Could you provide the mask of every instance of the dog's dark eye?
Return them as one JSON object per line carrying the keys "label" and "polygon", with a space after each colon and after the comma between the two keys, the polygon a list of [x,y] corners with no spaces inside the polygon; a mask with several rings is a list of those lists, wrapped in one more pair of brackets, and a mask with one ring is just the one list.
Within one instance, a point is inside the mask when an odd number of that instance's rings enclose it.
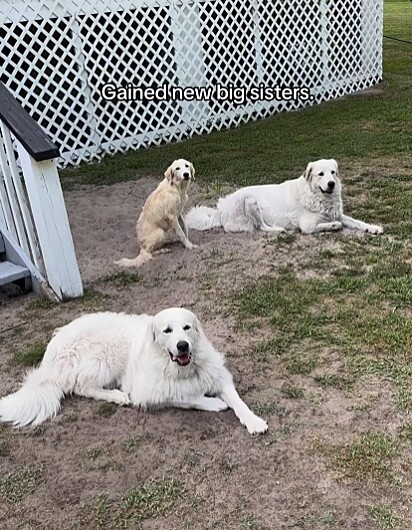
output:
{"label": "dog's dark eye", "polygon": [[319,172],[319,176],[324,176],[324,174],[322,171],[320,174]]}
{"label": "dog's dark eye", "polygon": [[172,331],[173,330],[169,327],[168,327],[162,331],[165,333],[171,333]]}
{"label": "dog's dark eye", "polygon": [[333,171],[332,169],[331,174],[334,175],[335,173],[334,169]]}
{"label": "dog's dark eye", "polygon": [[185,325],[183,328],[183,330],[187,331],[191,329],[191,326],[189,325]]}
{"label": "dog's dark eye", "polygon": [[174,169],[177,171],[181,170],[180,169],[179,167]]}
{"label": "dog's dark eye", "polygon": [[188,168],[190,166],[187,164],[185,164],[185,167]]}

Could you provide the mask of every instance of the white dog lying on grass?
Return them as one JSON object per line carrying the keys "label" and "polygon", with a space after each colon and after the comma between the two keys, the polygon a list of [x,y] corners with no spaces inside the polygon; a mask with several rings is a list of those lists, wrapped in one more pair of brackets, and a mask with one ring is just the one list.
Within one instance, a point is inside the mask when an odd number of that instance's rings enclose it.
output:
{"label": "white dog lying on grass", "polygon": [[222,226],[226,232],[244,232],[256,230],[279,233],[289,229],[298,229],[307,234],[338,230],[344,227],[355,229],[374,234],[382,234],[384,229],[380,226],[368,224],[344,215],[341,196],[341,186],[338,174],[338,166],[336,160],[319,160],[309,163],[305,172],[301,177],[278,184],[245,187],[219,200],[216,209],[203,206],[193,207],[185,217],[188,228],[204,230]]}
{"label": "white dog lying on grass", "polygon": [[144,409],[148,407],[170,407],[189,408],[217,412],[232,408],[241,422],[252,434],[266,432],[268,423],[255,415],[240,398],[235,388],[231,375],[224,365],[224,356],[215,350],[207,338],[196,316],[188,310],[179,308],[168,308],[154,316],[111,313],[96,313],[83,316],[56,331],[47,348],[40,366],[29,373],[22,387],[16,392],[0,399],[0,421],[12,423],[16,426],[37,425],[59,413],[61,399],[67,394],[73,394],[123,405],[131,404]]}

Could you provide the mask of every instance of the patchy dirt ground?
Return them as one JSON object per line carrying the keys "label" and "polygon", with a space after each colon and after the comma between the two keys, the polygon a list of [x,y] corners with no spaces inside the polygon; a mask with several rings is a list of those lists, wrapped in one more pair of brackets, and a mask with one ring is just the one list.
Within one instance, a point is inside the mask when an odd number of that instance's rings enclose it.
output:
{"label": "patchy dirt ground", "polygon": [[[394,434],[406,417],[397,413],[391,386],[372,375],[356,382],[354,387],[318,383],[343,369],[338,345],[325,348],[321,368],[310,370],[285,370],[285,358],[275,350],[262,353],[257,346],[271,338],[271,327],[262,321],[239,327],[233,297],[244,285],[253,286],[266,277],[276,278],[285,269],[302,278],[322,278],[328,275],[328,266],[318,269],[312,265],[321,252],[339,253],[342,235],[324,234],[313,237],[294,235],[278,239],[260,234],[225,235],[220,229],[207,233],[191,232],[190,239],[200,247],[191,252],[171,242],[172,253],[159,256],[135,275],[122,275],[112,261],[124,256],[133,257],[137,250],[134,226],[145,197],[158,182],[153,178],[146,179],[105,187],[82,187],[66,193],[66,201],[86,293],[85,298],[56,306],[40,302],[33,295],[3,299],[0,309],[0,396],[17,389],[26,368],[17,362],[15,355],[49,339],[52,329],[85,312],[100,310],[153,313],[167,306],[184,306],[196,312],[215,346],[225,352],[240,394],[247,403],[270,423],[267,435],[251,437],[231,411],[218,414],[194,411],[168,410],[146,413],[129,408],[120,408],[74,397],[66,399],[58,418],[38,428],[15,431],[0,425],[0,526],[3,530],[32,529],[115,529],[119,528],[219,530],[224,529],[363,529],[395,528],[400,526],[380,526],[382,520],[391,520],[384,507],[392,499],[403,522],[408,519],[410,484],[405,477],[401,491],[396,483],[347,480],[341,467],[334,465],[334,446],[353,442],[356,432],[379,430]],[[403,469],[408,462],[396,460],[396,455],[383,453],[381,460]],[[309,354],[310,343],[301,343],[301,355]],[[195,187],[191,196],[200,199],[203,195]]]}

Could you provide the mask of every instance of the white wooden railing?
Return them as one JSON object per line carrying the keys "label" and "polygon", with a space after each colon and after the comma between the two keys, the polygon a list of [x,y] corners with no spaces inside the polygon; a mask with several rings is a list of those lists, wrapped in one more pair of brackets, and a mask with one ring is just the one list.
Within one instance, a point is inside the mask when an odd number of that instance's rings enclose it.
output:
{"label": "white wooden railing", "polygon": [[59,150],[50,140],[46,134],[14,98],[4,85],[0,82],[0,230],[8,234],[19,248],[20,254],[26,257],[26,265],[31,271],[34,288],[58,300],[81,296],[83,292],[82,284],[55,159],[59,156]]}

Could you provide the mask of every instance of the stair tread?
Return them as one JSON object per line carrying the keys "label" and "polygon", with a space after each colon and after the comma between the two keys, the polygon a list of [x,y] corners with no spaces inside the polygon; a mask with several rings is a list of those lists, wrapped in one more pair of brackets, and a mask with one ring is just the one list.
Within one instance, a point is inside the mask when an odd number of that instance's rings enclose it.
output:
{"label": "stair tread", "polygon": [[4,285],[23,278],[30,276],[30,271],[26,268],[15,264],[8,261],[0,262],[0,286]]}

